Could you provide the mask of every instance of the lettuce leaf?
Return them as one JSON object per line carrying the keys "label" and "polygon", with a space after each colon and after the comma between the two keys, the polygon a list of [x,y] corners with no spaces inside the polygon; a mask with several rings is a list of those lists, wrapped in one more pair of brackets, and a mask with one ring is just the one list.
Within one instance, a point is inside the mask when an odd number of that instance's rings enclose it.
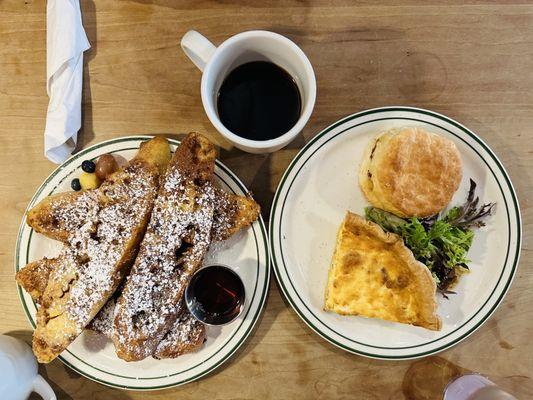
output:
{"label": "lettuce leaf", "polygon": [[440,290],[445,293],[453,293],[448,291],[449,286],[455,282],[457,278],[468,266],[469,261],[467,254],[473,242],[474,233],[471,228],[485,226],[484,218],[492,214],[495,208],[495,203],[485,204],[478,208],[479,197],[475,197],[476,183],[470,179],[470,187],[467,199],[463,205],[451,208],[442,218],[438,215],[419,219],[415,217],[408,219],[401,218],[389,212],[373,207],[366,207],[365,212],[366,219],[380,225],[385,231],[395,233],[402,237],[407,247],[411,249],[415,258],[426,265],[430,270]]}

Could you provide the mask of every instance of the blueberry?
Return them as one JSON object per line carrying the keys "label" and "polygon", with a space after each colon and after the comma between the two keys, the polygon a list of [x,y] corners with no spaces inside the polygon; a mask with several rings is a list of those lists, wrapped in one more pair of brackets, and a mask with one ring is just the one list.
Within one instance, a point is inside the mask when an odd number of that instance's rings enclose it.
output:
{"label": "blueberry", "polygon": [[76,191],[82,190],[81,189],[81,184],[79,179],[77,178],[76,178],[71,181],[71,188]]}
{"label": "blueberry", "polygon": [[83,171],[88,173],[92,173],[95,172],[95,167],[96,167],[94,162],[90,160],[86,160],[84,161],[83,161],[81,166]]}

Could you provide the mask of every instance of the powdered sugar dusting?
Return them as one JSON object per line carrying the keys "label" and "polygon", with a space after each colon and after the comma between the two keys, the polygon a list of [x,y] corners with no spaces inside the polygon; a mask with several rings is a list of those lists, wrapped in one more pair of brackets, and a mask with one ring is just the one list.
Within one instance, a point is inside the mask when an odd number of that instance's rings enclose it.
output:
{"label": "powdered sugar dusting", "polygon": [[[123,171],[118,173],[109,181],[104,182],[99,189],[85,192],[76,198],[75,202],[66,206],[59,202],[52,211],[59,221],[71,233],[60,255],[65,262],[60,263],[60,267],[51,274],[45,295],[50,307],[60,304],[66,319],[75,322],[78,335],[116,288],[122,276],[119,262],[125,261],[128,245],[142,229],[140,225],[150,211],[156,189],[156,178],[153,172],[134,162]],[[57,315],[47,315],[51,319]],[[60,293],[56,292],[59,286]]]}
{"label": "powdered sugar dusting", "polygon": [[[182,300],[176,308],[175,313],[177,316],[176,320],[170,329],[158,345],[154,355],[155,357],[162,358],[168,357],[171,353],[173,357],[187,351],[196,344],[204,337],[205,331],[203,324],[195,319],[190,313]],[[227,232],[232,230],[235,226],[234,220],[230,205],[231,199],[229,194],[220,189],[215,188],[215,194],[213,218],[213,222],[211,228],[211,236],[212,240],[219,240],[227,235]],[[89,328],[108,337],[112,336],[115,302],[112,298],[93,320],[90,325]],[[219,242],[211,242],[209,248],[209,252],[215,251],[223,245]],[[169,184],[166,188],[172,190],[176,188]]]}
{"label": "powdered sugar dusting", "polygon": [[115,343],[121,352],[126,353],[135,358],[144,358],[152,354],[161,340],[170,329],[177,318],[177,307],[191,276],[201,263],[210,243],[215,193],[211,181],[193,182],[192,177],[182,175],[177,167],[169,170],[156,200],[148,228],[140,248],[139,253],[115,312]]}
{"label": "powdered sugar dusting", "polygon": [[189,312],[182,299],[177,309],[177,316],[176,320],[167,334],[159,343],[154,354],[154,358],[163,358],[174,357],[194,349],[205,340],[205,328],[202,323],[195,319]]}
{"label": "powdered sugar dusting", "polygon": [[103,334],[108,338],[112,340],[114,314],[115,304],[115,299],[110,299],[104,306],[97,315],[90,323],[88,326],[88,328],[94,331]]}
{"label": "powdered sugar dusting", "polygon": [[219,241],[226,239],[229,235],[227,234],[233,229],[234,216],[236,212],[234,202],[231,202],[230,194],[220,189],[216,189],[215,211],[213,221],[212,236],[212,240]]}

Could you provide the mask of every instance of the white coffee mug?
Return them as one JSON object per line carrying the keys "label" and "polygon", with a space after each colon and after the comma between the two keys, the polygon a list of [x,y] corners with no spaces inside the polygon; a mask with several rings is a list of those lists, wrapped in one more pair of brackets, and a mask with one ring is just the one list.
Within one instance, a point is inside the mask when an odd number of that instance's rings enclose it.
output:
{"label": "white coffee mug", "polygon": [[[216,129],[235,146],[250,153],[266,153],[275,151],[285,146],[297,136],[310,118],[316,100],[316,80],[312,66],[305,54],[294,42],[279,34],[267,31],[254,30],[240,33],[224,41],[220,46],[216,47],[206,38],[196,31],[188,31],[181,40],[181,46],[184,52],[203,73],[201,81],[201,96],[203,105],[209,119]],[[253,61],[269,61],[279,66],[288,72],[294,79],[300,92],[302,105],[300,118],[290,130],[277,138],[263,141],[252,140],[241,137],[228,130],[219,119],[216,107],[218,92],[226,76],[235,68],[245,63]]]}
{"label": "white coffee mug", "polygon": [[37,361],[30,348],[27,344],[22,341],[6,335],[0,335],[0,399],[5,400],[26,400],[31,392],[37,392],[44,400],[56,400],[56,397],[52,389],[49,385],[38,373]]}

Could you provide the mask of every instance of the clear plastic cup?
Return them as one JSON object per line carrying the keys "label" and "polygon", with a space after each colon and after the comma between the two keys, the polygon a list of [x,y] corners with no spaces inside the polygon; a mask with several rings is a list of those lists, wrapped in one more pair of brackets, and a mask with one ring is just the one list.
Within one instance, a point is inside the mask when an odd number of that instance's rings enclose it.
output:
{"label": "clear plastic cup", "polygon": [[461,376],[453,380],[446,386],[443,397],[443,400],[518,400],[517,398],[499,388],[497,385],[488,379],[481,375],[473,373]]}

